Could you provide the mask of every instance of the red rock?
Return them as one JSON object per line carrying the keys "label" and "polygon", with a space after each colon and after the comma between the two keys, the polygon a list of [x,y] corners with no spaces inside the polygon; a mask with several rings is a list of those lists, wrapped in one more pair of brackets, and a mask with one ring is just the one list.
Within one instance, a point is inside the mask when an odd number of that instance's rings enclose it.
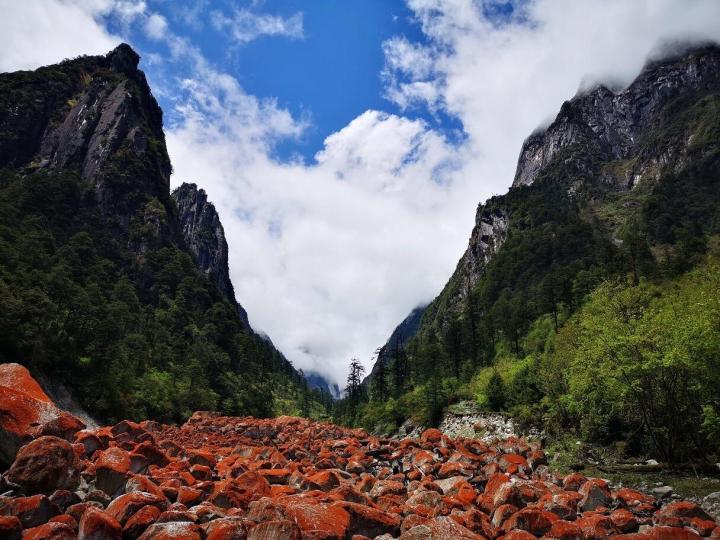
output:
{"label": "red rock", "polygon": [[275,521],[270,521],[259,524],[252,529],[247,536],[248,540],[300,540],[302,537],[299,527],[291,521],[287,520],[277,520]]}
{"label": "red rock", "polygon": [[131,463],[130,456],[128,452],[118,447],[112,447],[100,453],[95,462],[96,478],[96,487],[111,496],[115,496],[125,484],[126,480],[129,475],[131,467]]}
{"label": "red rock", "polygon": [[503,523],[502,528],[506,533],[515,530],[525,530],[537,536],[541,536],[550,530],[553,522],[558,520],[557,516],[551,513],[535,508],[526,508],[513,514]]}
{"label": "red rock", "polygon": [[400,540],[445,540],[449,539],[468,540],[481,540],[484,538],[464,527],[449,517],[444,516],[433,519],[427,521],[423,524],[412,527],[400,535]]}
{"label": "red rock", "polygon": [[194,465],[190,468],[190,472],[193,477],[198,480],[203,481],[211,480],[213,477],[213,469],[207,466],[203,465]]}
{"label": "red rock", "polygon": [[74,441],[75,443],[82,444],[85,450],[85,456],[92,456],[95,451],[105,448],[105,446],[99,437],[94,433],[87,431],[80,431],[75,434]]}
{"label": "red rock", "polygon": [[141,508],[132,515],[126,522],[122,530],[123,536],[125,538],[137,538],[151,525],[157,520],[161,513],[160,509],[155,506],[148,505]]}
{"label": "red rock", "polygon": [[190,450],[186,451],[186,456],[189,462],[194,465],[204,465],[213,468],[216,466],[216,460],[214,454],[210,451],[206,449],[201,450]]}
{"label": "red rock", "polygon": [[526,531],[520,530],[514,530],[516,531],[511,531],[504,535],[499,538],[499,540],[534,540],[536,537]]}
{"label": "red rock", "polygon": [[245,540],[248,535],[248,524],[243,520],[235,518],[220,518],[209,522],[204,528],[205,534],[205,540]]}
{"label": "red rock", "polygon": [[170,523],[156,523],[147,528],[143,534],[139,538],[139,540],[202,540],[201,531],[198,526],[192,523],[180,522],[172,522]]}
{"label": "red rock", "polygon": [[612,520],[608,516],[597,514],[578,519],[575,523],[582,530],[583,538],[586,540],[592,540],[605,538],[618,532]]}
{"label": "red rock", "polygon": [[67,514],[60,514],[62,515],[55,516],[48,521],[50,523],[63,523],[69,526],[74,530],[78,530],[78,522],[71,516]]}
{"label": "red rock", "polygon": [[695,503],[684,501],[677,501],[666,505],[656,512],[653,519],[656,524],[660,525],[664,525],[672,527],[681,527],[690,525],[693,518],[697,518],[701,520],[711,520],[710,516],[700,507]]}
{"label": "red rock", "polygon": [[633,508],[641,504],[650,504],[654,503],[654,498],[641,492],[623,487],[612,494],[614,499],[627,508]]}
{"label": "red rock", "polygon": [[203,491],[193,488],[185,486],[179,488],[177,492],[177,502],[184,504],[188,506],[192,506],[204,500],[205,494]]}
{"label": "red rock", "polygon": [[333,505],[341,508],[349,514],[350,518],[347,534],[356,534],[373,537],[386,533],[392,534],[394,536],[399,535],[400,517],[396,515],[369,507],[365,505],[351,502],[344,501],[338,502]]}
{"label": "red rock", "polygon": [[656,526],[648,531],[652,540],[699,540],[701,537],[695,532],[687,528],[663,526]]}
{"label": "red rock", "polygon": [[531,482],[523,481],[507,483],[502,484],[497,490],[493,499],[493,509],[505,504],[511,504],[521,508],[530,503],[538,501],[545,493]]}
{"label": "red rock", "polygon": [[318,489],[324,491],[328,491],[340,485],[340,479],[335,471],[329,470],[323,470],[306,478],[305,485],[308,489]]}
{"label": "red rock", "polygon": [[629,511],[625,509],[618,509],[610,514],[610,518],[617,529],[623,533],[627,533],[635,531],[638,526],[638,522],[634,515]]}
{"label": "red rock", "polygon": [[0,516],[0,538],[7,540],[20,540],[22,533],[22,525],[19,519],[15,516]]}
{"label": "red rock", "polygon": [[20,485],[26,493],[48,493],[58,489],[75,490],[79,484],[80,479],[79,475],[80,463],[69,442],[54,436],[44,436],[34,440],[21,448],[18,452],[16,458],[6,476],[10,482]]}
{"label": "red rock", "polygon": [[443,436],[441,431],[437,429],[432,428],[426,430],[421,434],[420,439],[421,441],[435,444],[441,441]]}
{"label": "red rock", "polygon": [[600,479],[592,478],[587,481],[580,487],[579,492],[583,497],[577,506],[582,512],[594,510],[600,507],[608,507],[612,501],[611,494],[605,481]]}
{"label": "red rock", "polygon": [[504,454],[499,458],[499,463],[503,471],[509,474],[515,474],[519,471],[524,471],[529,469],[529,466],[526,460],[523,456],[515,454]]}
{"label": "red rock", "polygon": [[167,504],[166,500],[151,494],[142,492],[132,492],[121,496],[113,500],[106,510],[107,514],[118,521],[121,525],[125,525],[128,519],[136,512],[146,505],[156,506],[161,510],[165,509]]}
{"label": "red rock", "polygon": [[227,508],[236,507],[247,508],[250,502],[261,498],[270,494],[270,486],[266,479],[256,472],[250,471],[240,475],[234,479],[229,479],[216,483],[212,494],[209,499],[212,503],[222,508]]}
{"label": "red rock", "polygon": [[10,502],[9,507],[3,513],[9,514],[18,517],[25,529],[36,527],[45,523],[51,518],[61,513],[58,507],[54,504],[44,495],[35,495],[33,496],[16,498]]}
{"label": "red rock", "polygon": [[75,540],[77,537],[75,531],[68,525],[64,523],[46,523],[46,524],[32,528],[27,529],[23,531],[23,540]]}
{"label": "red rock", "polygon": [[578,491],[583,484],[587,481],[586,477],[578,473],[574,473],[567,476],[563,479],[563,489],[570,491]]}
{"label": "red rock", "polygon": [[474,508],[464,511],[453,511],[450,517],[471,531],[487,538],[492,538],[494,535],[493,526],[491,525],[489,517],[484,513]]}
{"label": "red rock", "polygon": [[170,461],[165,453],[151,441],[143,441],[135,446],[133,452],[141,455],[145,457],[149,464],[158,466],[159,467],[164,467],[168,465]]}
{"label": "red rock", "polygon": [[137,474],[129,477],[125,485],[125,492],[128,493],[138,491],[152,494],[161,499],[166,498],[165,494],[161,488],[146,476]]}
{"label": "red rock", "polygon": [[118,521],[99,509],[90,506],[85,512],[79,524],[79,540],[120,540],[122,537],[122,529]]}
{"label": "red rock", "polygon": [[582,530],[577,524],[569,521],[561,520],[554,521],[550,529],[543,537],[561,540],[573,540],[582,538]]}
{"label": "red rock", "polygon": [[0,465],[12,463],[19,448],[34,438],[44,435],[52,435],[71,441],[75,433],[86,427],[81,421],[56,407],[34,379],[26,368],[18,364],[0,364]]}
{"label": "red rock", "polygon": [[496,529],[500,529],[503,523],[504,523],[514,514],[519,510],[517,507],[510,504],[504,504],[495,509],[492,515],[491,524]]}
{"label": "red rock", "polygon": [[312,503],[297,501],[288,501],[284,508],[285,513],[290,519],[296,523],[304,534],[309,531],[322,531],[333,534],[340,538],[344,538],[350,524],[350,516],[347,511],[338,506],[333,506],[320,503]]}

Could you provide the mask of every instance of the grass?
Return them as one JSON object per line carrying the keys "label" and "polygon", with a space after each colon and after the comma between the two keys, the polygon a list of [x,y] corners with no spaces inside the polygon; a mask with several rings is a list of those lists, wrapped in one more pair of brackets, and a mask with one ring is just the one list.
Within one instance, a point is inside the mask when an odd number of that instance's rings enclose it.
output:
{"label": "grass", "polygon": [[701,499],[711,493],[720,491],[720,474],[714,477],[706,475],[694,475],[672,472],[654,472],[650,473],[630,472],[604,472],[588,460],[604,463],[613,463],[622,458],[622,446],[608,447],[601,447],[580,443],[573,437],[568,436],[562,439],[551,441],[547,446],[545,451],[549,459],[549,466],[553,472],[564,475],[573,472],[578,472],[588,477],[597,477],[605,479],[614,484],[649,492],[658,484],[672,486],[674,492],[684,498]]}

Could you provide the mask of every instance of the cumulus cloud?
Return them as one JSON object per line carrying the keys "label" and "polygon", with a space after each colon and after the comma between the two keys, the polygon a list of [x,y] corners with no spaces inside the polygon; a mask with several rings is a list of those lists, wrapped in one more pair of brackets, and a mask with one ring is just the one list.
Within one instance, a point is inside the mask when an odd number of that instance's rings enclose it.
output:
{"label": "cumulus cloud", "polygon": [[247,43],[261,36],[281,36],[298,39],[303,37],[303,14],[299,12],[287,18],[265,13],[255,13],[246,8],[237,9],[229,16],[220,11],[212,11],[211,20],[216,29],[230,32],[231,37],[238,43]]}
{"label": "cumulus cloud", "polygon": [[[109,0],[66,1],[56,0],[24,0],[6,5],[0,18],[0,33],[2,44],[0,48],[0,71],[10,71],[22,69],[31,69],[83,54],[103,54],[115,47],[121,39],[109,33],[98,21],[100,17],[108,15],[118,7],[126,17],[130,17],[132,3],[123,1],[121,5]],[[136,3],[138,8],[144,8],[144,3]]]}
{"label": "cumulus cloud", "polygon": [[164,38],[168,29],[168,24],[166,18],[157,13],[150,14],[145,22],[144,27],[145,31],[149,38],[156,40],[160,40]]}
{"label": "cumulus cloud", "polygon": [[553,118],[563,101],[572,97],[581,85],[596,81],[610,81],[620,86],[628,84],[664,40],[719,40],[720,3],[709,0],[691,0],[680,2],[673,0],[608,1],[540,0],[518,4],[512,17],[498,17],[495,6],[505,2],[468,0],[407,0],[430,43],[421,44],[431,65],[417,62],[417,43],[396,47],[396,37],[384,44],[387,56],[386,69],[390,74],[387,95],[402,107],[423,104],[431,109],[439,106],[460,120],[468,136],[466,143],[471,157],[462,173],[479,179],[472,190],[478,201],[492,193],[504,191],[511,183],[522,140],[535,128]]}

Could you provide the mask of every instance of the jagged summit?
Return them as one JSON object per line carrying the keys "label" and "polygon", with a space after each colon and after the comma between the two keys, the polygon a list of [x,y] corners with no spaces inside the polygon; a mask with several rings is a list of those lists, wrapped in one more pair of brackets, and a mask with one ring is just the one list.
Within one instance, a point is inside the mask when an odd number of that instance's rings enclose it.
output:
{"label": "jagged summit", "polygon": [[229,275],[228,246],[219,216],[213,204],[209,202],[205,190],[192,183],[184,183],[171,193],[178,207],[180,225],[185,241],[188,247],[196,257],[199,268],[211,278],[225,298],[232,304],[237,306],[238,315],[249,330],[250,326],[245,309],[237,302],[233,286]]}
{"label": "jagged summit", "polygon": [[[641,142],[641,135],[649,126],[660,109],[671,100],[691,92],[716,84],[720,76],[720,47],[713,45],[689,50],[683,54],[677,54],[667,59],[651,61],[628,87],[616,93],[601,83],[588,91],[582,92],[563,104],[555,120],[548,128],[534,132],[524,143],[518,161],[513,187],[532,184],[542,172],[562,150],[576,144],[584,145],[606,159],[623,159],[636,150]],[[633,170],[623,179],[624,187],[630,187],[642,177],[643,171]]]}
{"label": "jagged summit", "polygon": [[122,43],[107,54],[106,57],[117,71],[129,74],[134,73],[137,69],[140,60],[140,56],[128,43]]}

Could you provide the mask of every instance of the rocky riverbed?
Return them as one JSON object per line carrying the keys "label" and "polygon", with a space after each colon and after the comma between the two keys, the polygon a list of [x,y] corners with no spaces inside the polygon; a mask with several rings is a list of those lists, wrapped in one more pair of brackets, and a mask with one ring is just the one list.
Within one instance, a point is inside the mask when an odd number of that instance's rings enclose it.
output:
{"label": "rocky riverbed", "polygon": [[0,386],[0,430],[7,467],[0,482],[0,538],[15,539],[246,539],[256,540],[307,539],[387,540],[468,539],[599,538],[664,539],[720,538],[720,528],[699,505],[684,500],[664,503],[642,492],[613,486],[599,478],[587,478],[579,474],[558,477],[548,469],[541,443],[514,437],[488,440],[449,436],[436,429],[428,429],[415,438],[394,439],[375,437],[363,431],[292,417],[265,419],[224,417],[213,413],[197,412],[182,426],[127,421],[91,430],[54,407],[23,367],[0,365],[0,385],[12,381],[12,387]]}

